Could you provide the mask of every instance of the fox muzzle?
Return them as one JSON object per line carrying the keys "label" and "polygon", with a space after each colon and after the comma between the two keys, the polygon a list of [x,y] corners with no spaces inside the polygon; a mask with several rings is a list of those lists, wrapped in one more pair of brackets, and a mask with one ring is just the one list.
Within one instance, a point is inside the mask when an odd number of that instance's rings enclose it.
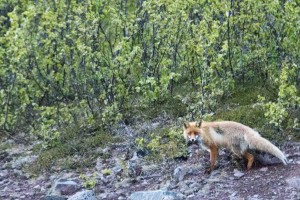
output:
{"label": "fox muzzle", "polygon": [[201,145],[202,143],[202,142],[201,138],[197,135],[197,136],[194,137],[196,138],[190,138],[192,137],[188,136],[188,142],[187,140],[188,144],[188,145],[195,144]]}

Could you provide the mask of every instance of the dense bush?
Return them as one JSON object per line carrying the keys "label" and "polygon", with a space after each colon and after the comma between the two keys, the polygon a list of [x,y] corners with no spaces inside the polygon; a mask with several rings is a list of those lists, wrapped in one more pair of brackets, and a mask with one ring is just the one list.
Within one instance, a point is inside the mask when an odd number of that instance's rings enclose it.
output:
{"label": "dense bush", "polygon": [[[1,129],[7,131],[25,130],[34,133],[45,141],[53,141],[61,136],[61,128],[73,123],[84,126],[110,126],[118,121],[135,117],[130,114],[134,108],[147,109],[160,106],[169,102],[174,98],[182,104],[180,109],[184,108],[184,115],[188,119],[214,112],[223,105],[224,98],[230,98],[239,86],[261,85],[273,93],[272,98],[262,93],[259,100],[254,96],[255,101],[261,101],[265,106],[265,114],[269,121],[282,130],[282,124],[290,110],[299,110],[300,98],[299,90],[300,78],[299,26],[300,6],[296,0],[286,1],[255,0],[235,1],[183,1],[179,0],[131,1],[90,1],[58,1],[0,0],[0,115]],[[173,108],[160,111],[169,113]],[[295,127],[296,121],[289,125]]]}

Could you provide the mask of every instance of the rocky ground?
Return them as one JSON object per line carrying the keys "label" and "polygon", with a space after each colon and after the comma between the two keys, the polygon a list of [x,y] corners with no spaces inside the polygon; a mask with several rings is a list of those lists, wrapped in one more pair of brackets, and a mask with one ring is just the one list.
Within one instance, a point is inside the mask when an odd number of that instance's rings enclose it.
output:
{"label": "rocky ground", "polygon": [[300,199],[300,143],[292,142],[287,142],[279,148],[288,156],[289,164],[285,166],[268,154],[256,153],[256,160],[254,168],[246,172],[243,162],[232,158],[231,153],[223,149],[219,153],[218,168],[210,174],[206,174],[205,170],[209,162],[209,154],[200,150],[194,146],[189,147],[190,157],[186,160],[178,159],[159,164],[149,162],[135,149],[133,143],[127,142],[112,145],[103,149],[96,150],[111,155],[107,158],[99,158],[95,166],[79,173],[71,170],[65,171],[56,170],[35,176],[23,169],[32,165],[37,156],[32,153],[33,145],[24,145],[21,141],[17,142],[13,140],[3,139],[2,144],[8,148],[0,151],[0,199],[12,199],[16,200],[35,199],[53,200],[68,199],[116,199],[120,200],[125,199],[196,199],[247,199],[251,200],[268,199]]}

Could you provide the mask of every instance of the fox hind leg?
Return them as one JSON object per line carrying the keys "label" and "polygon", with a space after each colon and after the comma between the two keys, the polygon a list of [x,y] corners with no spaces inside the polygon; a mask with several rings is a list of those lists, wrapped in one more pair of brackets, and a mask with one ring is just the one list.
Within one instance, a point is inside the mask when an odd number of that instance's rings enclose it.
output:
{"label": "fox hind leg", "polygon": [[247,168],[249,171],[252,167],[254,160],[254,156],[248,152],[246,150],[243,154],[243,155],[247,160]]}

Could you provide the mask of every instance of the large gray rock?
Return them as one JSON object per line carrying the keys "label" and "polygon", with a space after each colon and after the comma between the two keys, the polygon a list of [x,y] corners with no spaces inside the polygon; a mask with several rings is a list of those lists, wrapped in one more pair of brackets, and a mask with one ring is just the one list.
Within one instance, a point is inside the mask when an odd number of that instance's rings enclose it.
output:
{"label": "large gray rock", "polygon": [[129,200],[178,200],[183,199],[181,194],[179,194],[175,192],[169,191],[157,190],[155,191],[141,191],[132,193],[129,197]]}
{"label": "large gray rock", "polygon": [[76,193],[80,189],[80,185],[74,181],[72,180],[60,179],[57,181],[56,182],[52,191],[52,194],[59,195],[71,195]]}
{"label": "large gray rock", "polygon": [[95,196],[95,193],[91,190],[86,190],[79,192],[75,194],[69,198],[67,199],[70,200],[97,200]]}

